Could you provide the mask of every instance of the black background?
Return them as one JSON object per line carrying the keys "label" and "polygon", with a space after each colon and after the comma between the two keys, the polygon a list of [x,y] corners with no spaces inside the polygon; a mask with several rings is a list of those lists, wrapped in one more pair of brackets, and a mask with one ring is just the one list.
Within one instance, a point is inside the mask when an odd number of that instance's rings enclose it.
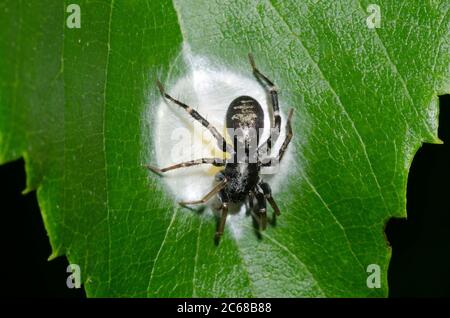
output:
{"label": "black background", "polygon": [[[407,201],[408,219],[393,219],[386,225],[386,233],[393,250],[388,276],[391,297],[429,297],[450,296],[450,196],[448,191],[450,155],[450,95],[440,97],[439,137],[444,141],[444,145],[435,145],[425,144],[418,152],[413,161],[408,180]],[[0,204],[2,216],[0,232],[0,244],[2,256],[2,291],[8,297],[86,297],[83,289],[70,289],[66,287],[67,269],[68,262],[64,256],[51,261],[46,261],[51,252],[48,238],[42,220],[34,191],[22,196],[26,178],[23,159],[0,166]]]}

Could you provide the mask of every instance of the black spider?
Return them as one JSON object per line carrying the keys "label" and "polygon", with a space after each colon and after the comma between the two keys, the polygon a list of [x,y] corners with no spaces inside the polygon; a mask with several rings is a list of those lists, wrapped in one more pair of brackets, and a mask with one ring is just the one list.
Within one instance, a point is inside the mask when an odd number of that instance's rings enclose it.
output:
{"label": "black spider", "polygon": [[[218,147],[232,156],[228,159],[218,158],[202,158],[181,163],[160,169],[150,165],[146,166],[155,173],[160,174],[170,170],[202,164],[211,164],[215,166],[225,166],[224,170],[216,174],[217,185],[200,200],[180,202],[182,206],[207,203],[214,195],[218,194],[221,204],[221,217],[215,237],[217,242],[223,233],[228,211],[229,202],[241,203],[248,199],[250,209],[254,211],[254,204],[255,198],[257,203],[257,212],[253,213],[261,229],[265,229],[267,221],[266,210],[266,199],[272,207],[276,216],[280,215],[280,211],[272,196],[269,184],[259,178],[261,167],[270,166],[274,159],[278,162],[282,159],[293,135],[291,126],[292,108],[289,112],[286,128],[286,137],[276,157],[261,161],[261,153],[271,154],[271,148],[279,136],[281,121],[279,110],[277,90],[273,82],[260,72],[256,66],[252,54],[249,54],[249,60],[256,78],[264,86],[271,98],[273,113],[273,131],[265,142],[258,147],[259,131],[264,128],[264,113],[259,103],[250,96],[240,96],[233,100],[227,110],[226,119],[227,130],[232,131],[233,141],[233,146],[227,143],[221,134],[203,117],[191,107],[175,99],[166,93],[161,83],[156,81],[162,96],[182,107],[196,120],[209,130],[218,142]],[[256,148],[251,146],[256,144]]]}

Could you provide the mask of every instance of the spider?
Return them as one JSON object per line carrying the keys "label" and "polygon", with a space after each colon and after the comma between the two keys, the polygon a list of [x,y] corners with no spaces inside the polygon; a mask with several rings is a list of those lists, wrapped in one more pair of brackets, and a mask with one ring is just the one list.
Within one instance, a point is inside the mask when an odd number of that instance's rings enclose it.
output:
{"label": "spider", "polygon": [[[270,96],[272,109],[272,128],[273,132],[264,143],[258,146],[259,136],[259,131],[264,128],[264,113],[259,103],[253,98],[249,96],[239,96],[230,103],[226,113],[226,125],[228,130],[241,131],[240,135],[233,134],[233,145],[229,144],[221,134],[201,115],[191,107],[167,94],[161,82],[157,79],[156,83],[163,97],[186,110],[188,114],[203,125],[216,138],[219,149],[231,155],[229,159],[217,158],[203,158],[180,163],[163,168],[158,168],[151,165],[146,165],[150,170],[159,175],[171,170],[203,164],[209,164],[225,168],[215,175],[216,185],[200,200],[178,202],[183,206],[204,204],[217,194],[221,204],[220,208],[221,212],[218,226],[214,237],[217,243],[223,234],[228,213],[229,203],[243,203],[247,200],[250,210],[254,212],[254,203],[256,198],[256,213],[252,213],[259,225],[259,229],[265,230],[267,222],[267,200],[274,211],[274,218],[280,215],[280,210],[272,196],[272,192],[269,184],[260,178],[261,167],[271,166],[272,160],[281,161],[293,136],[291,124],[293,109],[289,111],[286,127],[286,137],[277,155],[266,160],[261,160],[261,153],[264,149],[271,156],[272,145],[277,141],[280,132],[281,118],[279,113],[278,94],[274,83],[261,73],[256,66],[252,53],[248,53],[248,58],[255,77]],[[256,151],[251,149],[256,142]]]}

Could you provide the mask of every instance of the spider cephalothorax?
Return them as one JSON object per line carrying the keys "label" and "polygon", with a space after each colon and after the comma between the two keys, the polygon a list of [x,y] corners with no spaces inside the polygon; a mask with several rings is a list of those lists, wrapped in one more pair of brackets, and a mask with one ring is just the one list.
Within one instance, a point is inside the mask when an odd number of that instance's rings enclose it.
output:
{"label": "spider cephalothorax", "polygon": [[[272,132],[268,138],[259,146],[260,131],[264,128],[264,113],[260,105],[254,98],[247,96],[239,96],[230,103],[226,115],[226,125],[233,142],[231,146],[225,139],[207,120],[191,107],[175,99],[166,93],[161,83],[156,81],[162,96],[183,108],[196,120],[209,130],[216,140],[220,149],[230,154],[229,159],[217,158],[201,158],[177,164],[162,169],[147,165],[149,169],[156,173],[161,174],[170,170],[202,164],[210,164],[225,168],[216,175],[216,186],[200,200],[180,202],[180,204],[185,206],[205,203],[215,195],[219,195],[221,215],[219,224],[216,234],[216,240],[220,239],[223,233],[228,213],[228,203],[241,203],[247,201],[252,211],[256,200],[256,211],[255,216],[261,229],[265,229],[267,221],[266,210],[266,200],[271,205],[276,215],[280,215],[280,211],[272,196],[270,186],[260,178],[260,171],[262,167],[271,165],[274,161],[279,162],[283,157],[293,135],[290,121],[293,113],[293,108],[289,112],[286,127],[286,137],[276,156],[271,156],[272,145],[274,145],[279,135],[281,124],[281,119],[279,110],[277,90],[273,82],[260,72],[255,65],[253,57],[250,53],[249,58],[255,76],[267,91],[270,96],[272,109],[273,123]],[[268,155],[270,157],[262,159],[262,154]]]}

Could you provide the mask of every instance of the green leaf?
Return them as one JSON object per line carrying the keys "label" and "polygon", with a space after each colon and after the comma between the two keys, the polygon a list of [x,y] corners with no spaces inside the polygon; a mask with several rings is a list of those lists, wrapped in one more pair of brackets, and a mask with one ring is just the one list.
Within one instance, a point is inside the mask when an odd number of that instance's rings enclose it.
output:
{"label": "green leaf", "polygon": [[[411,160],[422,142],[439,142],[437,135],[438,95],[450,92],[448,1],[401,2],[389,0],[377,1],[381,11],[381,27],[372,29],[367,26],[369,1],[221,1],[217,0],[165,1],[77,1],[81,9],[81,29],[66,27],[68,1],[26,1],[8,0],[0,3],[0,163],[26,157],[27,192],[37,188],[40,207],[53,250],[51,258],[66,254],[71,263],[79,264],[87,296],[140,296],[173,297],[206,296],[345,297],[387,296],[387,271],[390,254],[383,232],[385,222],[392,217],[405,217],[406,180]],[[172,69],[174,64],[179,65],[183,44],[188,45],[193,53],[218,60],[231,69],[250,72],[246,55],[253,52],[263,72],[271,77],[281,89],[282,109],[295,108],[293,146],[296,162],[284,187],[276,198],[282,211],[276,226],[270,226],[258,241],[249,217],[242,220],[243,236],[238,240],[227,230],[220,245],[214,245],[215,220],[179,207],[163,186],[163,181],[142,168],[143,161],[154,162],[152,137],[142,134],[152,128],[152,121],[145,116],[148,106],[160,97],[153,83],[156,77],[173,80],[181,71]],[[381,288],[369,289],[366,283],[370,263],[381,267]]]}

